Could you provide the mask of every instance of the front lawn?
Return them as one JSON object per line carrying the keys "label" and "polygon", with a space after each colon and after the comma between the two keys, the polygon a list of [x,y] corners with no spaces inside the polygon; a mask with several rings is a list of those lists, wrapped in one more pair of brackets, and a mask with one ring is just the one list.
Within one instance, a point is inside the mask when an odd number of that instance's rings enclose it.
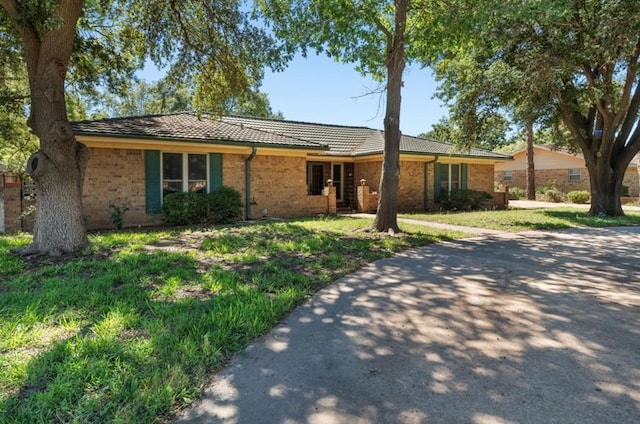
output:
{"label": "front lawn", "polygon": [[0,236],[0,423],[96,422],[143,423],[163,422],[177,410],[189,405],[201,392],[209,374],[256,337],[266,332],[303,300],[322,287],[372,261],[412,247],[461,236],[465,234],[404,225],[405,234],[395,237],[359,231],[371,224],[371,220],[336,218],[238,225],[207,230],[157,231],[125,231],[91,235],[92,246],[78,257],[24,261],[8,252],[30,241],[26,236]]}
{"label": "front lawn", "polygon": [[490,211],[481,211],[458,213],[410,214],[403,214],[398,217],[425,221],[492,229],[513,232],[517,232],[529,230],[558,229],[574,227],[600,227],[619,226],[640,225],[640,212],[627,212],[625,217],[598,217],[590,216],[586,211],[568,207],[566,208],[542,209],[514,209]]}

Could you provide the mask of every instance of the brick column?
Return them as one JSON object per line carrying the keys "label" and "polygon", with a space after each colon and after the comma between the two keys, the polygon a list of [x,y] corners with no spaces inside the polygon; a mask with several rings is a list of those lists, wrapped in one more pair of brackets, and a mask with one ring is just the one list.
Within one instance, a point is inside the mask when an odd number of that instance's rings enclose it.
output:
{"label": "brick column", "polygon": [[331,215],[335,215],[337,212],[337,194],[336,187],[333,186],[332,180],[328,180],[327,185],[323,190],[323,195],[327,197],[327,214]]}
{"label": "brick column", "polygon": [[370,188],[366,185],[360,184],[362,185],[357,186],[357,211],[363,213],[369,213],[369,206]]}
{"label": "brick column", "polygon": [[8,186],[3,188],[4,208],[4,218],[5,222],[4,228],[6,232],[14,232],[22,230],[21,220],[20,216],[22,212],[20,200],[21,194],[21,187]]}

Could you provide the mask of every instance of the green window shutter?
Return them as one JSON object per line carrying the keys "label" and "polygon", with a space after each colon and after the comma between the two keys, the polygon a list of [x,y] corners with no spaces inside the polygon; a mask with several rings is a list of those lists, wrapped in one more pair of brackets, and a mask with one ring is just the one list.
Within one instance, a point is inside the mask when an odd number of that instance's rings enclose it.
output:
{"label": "green window shutter", "polygon": [[423,188],[424,186],[423,199],[423,206],[425,211],[429,209],[428,207],[429,203],[428,198],[428,170],[429,166],[428,162],[424,162],[424,183]]}
{"label": "green window shutter", "polygon": [[160,213],[161,209],[161,180],[160,157],[160,151],[154,150],[147,150],[145,153],[145,185],[146,207],[146,212],[152,214]]}
{"label": "green window shutter", "polygon": [[442,164],[436,163],[434,165],[434,202],[436,203],[440,203],[441,195],[441,170]]}
{"label": "green window shutter", "polygon": [[223,181],[222,154],[216,153],[209,153],[209,173],[210,185],[209,192],[213,192],[215,190],[223,186]]}
{"label": "green window shutter", "polygon": [[465,190],[466,189],[468,188],[467,178],[468,172],[467,168],[467,164],[462,164],[461,167],[461,189]]}

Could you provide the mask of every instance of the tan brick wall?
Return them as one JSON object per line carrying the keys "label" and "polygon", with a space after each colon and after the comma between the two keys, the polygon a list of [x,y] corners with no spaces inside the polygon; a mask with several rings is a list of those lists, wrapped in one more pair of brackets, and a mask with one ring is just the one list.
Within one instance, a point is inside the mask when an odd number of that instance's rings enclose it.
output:
{"label": "tan brick wall", "polygon": [[21,213],[21,206],[20,202],[21,190],[20,188],[4,188],[0,187],[0,194],[3,198],[4,208],[4,228],[5,232],[9,233],[22,230],[20,217]]}
{"label": "tan brick wall", "polygon": [[[550,182],[555,179],[557,188],[561,191],[565,193],[575,190],[590,190],[590,181],[587,168],[581,168],[581,181],[569,181],[569,169],[541,170],[536,170],[536,191]],[[498,183],[512,187],[526,188],[526,171],[512,171],[512,181],[504,181],[503,172],[495,172],[495,179]],[[639,195],[639,178],[636,168],[631,168],[626,171],[623,181],[623,184],[628,186],[630,191],[630,196],[635,197]]]}
{"label": "tan brick wall", "polygon": [[468,189],[490,193],[490,194],[494,192],[494,166],[492,165],[468,164],[467,169],[467,185]]}
{"label": "tan brick wall", "polygon": [[355,182],[356,185],[360,185],[360,180],[365,179],[367,184],[372,192],[377,192],[379,188],[381,171],[381,161],[377,161],[375,162],[355,163],[355,168],[354,172]]}
{"label": "tan brick wall", "polygon": [[407,212],[414,211],[424,211],[424,162],[406,161],[400,161],[400,174],[398,194],[398,210]]}
{"label": "tan brick wall", "polygon": [[639,184],[640,186],[640,177],[638,173],[637,168],[628,168],[625,173],[624,179],[623,180],[623,184],[629,187],[629,197],[638,197],[640,193],[639,194],[640,189]]}
{"label": "tan brick wall", "polygon": [[251,184],[251,196],[255,203],[252,207],[252,218],[261,217],[263,209],[267,209],[268,215],[272,217],[294,217],[305,216],[307,212],[306,199],[307,195],[306,188],[306,159],[301,157],[264,156],[257,155],[252,161]]}
{"label": "tan brick wall", "polygon": [[144,150],[91,148],[91,157],[88,163],[83,190],[83,201],[84,213],[87,217],[89,229],[113,228],[110,218],[110,211],[108,205],[111,203],[119,207],[126,205],[129,209],[124,215],[124,226],[148,225],[157,222],[158,216],[145,214],[145,181]]}

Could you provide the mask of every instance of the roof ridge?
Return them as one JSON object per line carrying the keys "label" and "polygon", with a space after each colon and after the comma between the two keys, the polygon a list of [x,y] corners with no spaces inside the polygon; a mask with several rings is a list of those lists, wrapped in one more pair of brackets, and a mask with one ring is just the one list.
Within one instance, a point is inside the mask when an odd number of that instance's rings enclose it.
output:
{"label": "roof ridge", "polygon": [[368,130],[381,131],[379,130],[364,126],[356,126],[340,124],[333,124],[303,121],[283,119],[263,117],[257,117],[244,115],[229,114],[222,117],[245,119],[274,122],[277,123],[285,123],[306,125],[310,125],[324,127],[340,128],[359,129],[364,129]]}
{"label": "roof ridge", "polygon": [[[313,144],[319,147],[329,148],[329,144],[321,144],[312,140],[306,139],[299,137],[295,137],[288,134],[281,133],[270,131],[257,127],[252,126],[247,129],[271,135],[275,135],[281,137],[287,138],[292,140],[301,141]],[[228,125],[233,125],[239,127],[244,131],[245,127],[242,123],[238,124],[238,123],[223,121],[221,118],[220,121],[221,122]],[[225,116],[220,117],[224,118]]]}
{"label": "roof ridge", "polygon": [[136,115],[120,116],[104,118],[96,119],[87,119],[76,121],[71,121],[71,124],[93,123],[104,122],[113,122],[123,120],[153,118],[169,116],[186,115],[196,116],[196,113],[193,111],[181,111],[179,112],[161,113],[141,115]]}

